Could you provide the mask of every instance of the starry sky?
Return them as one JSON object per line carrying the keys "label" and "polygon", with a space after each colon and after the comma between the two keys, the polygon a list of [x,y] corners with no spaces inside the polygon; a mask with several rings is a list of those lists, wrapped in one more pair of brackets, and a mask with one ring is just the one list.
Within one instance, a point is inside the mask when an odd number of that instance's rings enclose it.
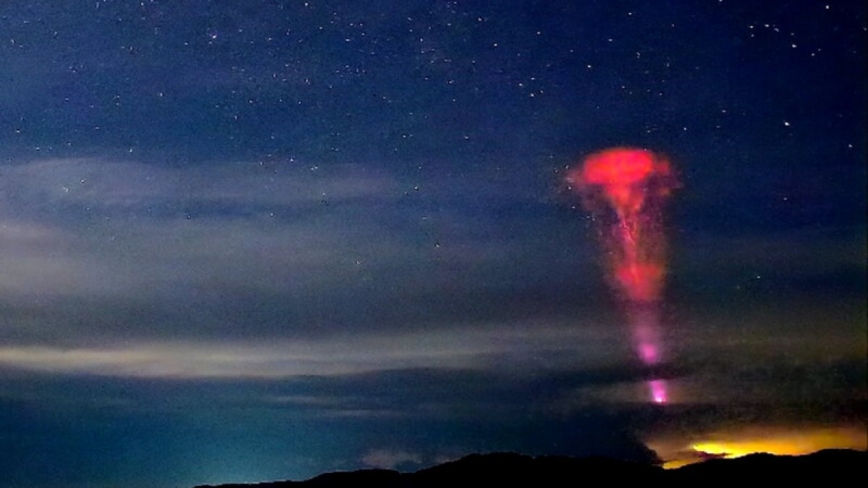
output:
{"label": "starry sky", "polygon": [[[866,5],[860,1],[635,0],[556,1],[405,0],[397,1],[43,0],[0,4],[0,487],[159,487],[307,478],[325,471],[379,467],[412,470],[472,453],[509,450],[532,454],[603,455],[648,462],[680,462],[759,450],[787,453],[830,447],[866,448],[868,313],[866,309],[866,105]],[[643,389],[649,373],[635,357],[622,305],[609,287],[597,228],[563,175],[600,148],[627,145],[666,153],[682,182],[666,209],[664,227],[671,245],[660,336],[669,352],[663,373],[671,388],[667,405],[651,405]]]}

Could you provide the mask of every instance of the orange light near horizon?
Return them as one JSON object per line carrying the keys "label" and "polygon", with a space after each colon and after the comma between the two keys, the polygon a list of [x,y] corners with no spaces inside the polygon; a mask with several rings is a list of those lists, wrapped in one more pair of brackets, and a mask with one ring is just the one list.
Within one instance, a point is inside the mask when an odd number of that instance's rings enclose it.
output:
{"label": "orange light near horizon", "polygon": [[814,431],[785,433],[777,433],[772,436],[759,439],[729,440],[696,443],[690,447],[695,451],[730,458],[734,458],[756,453],[767,453],[779,455],[800,455],[831,448],[845,447],[865,449],[865,441],[863,436],[862,446],[854,446],[859,442],[853,442],[856,438],[851,431],[843,429],[819,429]]}
{"label": "orange light near horizon", "polygon": [[[658,452],[665,458],[669,458],[664,464],[663,468],[672,469],[698,462],[714,457],[730,459],[758,453],[767,453],[777,455],[803,455],[826,449],[849,449],[864,450],[868,449],[868,434],[865,427],[847,426],[834,428],[815,428],[796,432],[782,427],[760,428],[706,434],[705,440],[690,444],[688,449],[680,449],[672,453]],[[671,447],[672,442],[665,442]]]}

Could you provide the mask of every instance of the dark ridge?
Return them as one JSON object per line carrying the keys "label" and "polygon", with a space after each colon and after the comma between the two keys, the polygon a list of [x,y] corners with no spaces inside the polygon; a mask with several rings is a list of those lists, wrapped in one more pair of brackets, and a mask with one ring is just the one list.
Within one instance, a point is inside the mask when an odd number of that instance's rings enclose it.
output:
{"label": "dark ridge", "polygon": [[391,470],[374,469],[323,474],[305,481],[282,481],[251,484],[201,485],[194,488],[347,488],[375,486],[381,488],[431,488],[447,486],[533,486],[549,488],[562,488],[587,485],[589,480],[605,479],[607,484],[638,483],[666,483],[670,486],[694,486],[698,483],[712,481],[716,483],[754,481],[774,479],[776,484],[801,481],[822,475],[827,479],[860,479],[868,465],[868,451],[840,450],[825,450],[802,456],[780,456],[768,454],[754,454],[735,459],[714,459],[667,471],[658,466],[648,465],[599,457],[575,458],[552,456],[532,457],[514,453],[474,454],[461,459],[411,473],[401,473]]}
{"label": "dark ridge", "polygon": [[800,484],[807,479],[812,479],[818,474],[824,474],[830,479],[862,479],[868,467],[868,451],[840,450],[824,450],[809,455],[797,456],[778,456],[765,453],[753,454],[734,459],[713,459],[701,463],[684,466],[672,472],[672,480],[679,485],[683,485],[702,480],[713,479],[717,482],[722,483],[748,480],[766,476],[774,476],[775,483],[793,483]]}
{"label": "dark ridge", "polygon": [[363,470],[352,472],[341,472],[322,474],[303,483],[299,483],[300,486],[309,487],[321,487],[350,486],[385,487],[400,486],[399,481],[402,475],[396,471],[381,469],[373,469],[371,470]]}
{"label": "dark ridge", "polygon": [[637,463],[604,458],[575,458],[551,456],[533,458],[529,456],[512,453],[497,453],[484,455],[474,454],[455,461],[419,471],[407,477],[412,481],[403,487],[422,488],[457,485],[474,486],[520,486],[573,487],[583,482],[589,476],[604,474],[610,482],[631,482],[639,480],[653,480],[663,472],[662,468]]}

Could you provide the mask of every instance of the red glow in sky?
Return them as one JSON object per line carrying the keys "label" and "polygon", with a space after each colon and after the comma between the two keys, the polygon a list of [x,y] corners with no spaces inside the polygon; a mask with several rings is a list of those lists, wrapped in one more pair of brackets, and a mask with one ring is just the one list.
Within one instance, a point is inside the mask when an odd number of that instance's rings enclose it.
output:
{"label": "red glow in sky", "polygon": [[566,177],[585,197],[585,203],[589,210],[597,214],[605,214],[613,210],[617,218],[614,222],[604,217],[607,253],[611,257],[612,281],[627,300],[637,302],[658,301],[665,275],[665,237],[662,231],[660,209],[662,202],[677,185],[669,162],[662,156],[647,150],[631,148],[612,148],[595,153],[586,158],[582,167],[574,169]]}
{"label": "red glow in sky", "polygon": [[[661,349],[658,338],[659,316],[657,304],[660,300],[666,271],[665,240],[660,210],[665,199],[678,184],[666,157],[644,149],[618,147],[604,150],[588,156],[581,167],[569,172],[566,179],[582,193],[587,208],[598,216],[603,226],[604,243],[611,268],[610,280],[624,298],[631,316],[637,352],[642,361],[650,366],[661,362]],[[665,403],[667,399],[665,380],[656,379],[648,383],[652,401],[659,404]]]}

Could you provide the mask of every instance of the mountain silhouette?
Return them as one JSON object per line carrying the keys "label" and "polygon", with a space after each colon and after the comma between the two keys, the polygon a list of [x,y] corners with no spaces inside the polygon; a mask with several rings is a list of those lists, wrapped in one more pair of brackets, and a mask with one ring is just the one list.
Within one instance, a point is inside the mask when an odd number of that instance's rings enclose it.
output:
{"label": "mountain silhouette", "polygon": [[305,481],[280,481],[251,484],[201,485],[194,488],[349,488],[375,486],[381,488],[431,488],[447,486],[497,486],[501,485],[552,488],[562,488],[580,486],[593,486],[604,480],[606,484],[637,483],[665,483],[669,486],[695,486],[700,482],[713,481],[717,484],[727,482],[752,483],[772,481],[776,484],[815,479],[836,480],[861,479],[868,464],[868,451],[840,450],[824,450],[812,454],[799,456],[780,456],[768,454],[754,454],[735,459],[714,459],[672,470],[665,470],[658,466],[598,457],[576,458],[552,456],[534,457],[513,453],[473,454],[460,459],[411,473],[401,473],[392,470],[374,469],[323,474]]}

